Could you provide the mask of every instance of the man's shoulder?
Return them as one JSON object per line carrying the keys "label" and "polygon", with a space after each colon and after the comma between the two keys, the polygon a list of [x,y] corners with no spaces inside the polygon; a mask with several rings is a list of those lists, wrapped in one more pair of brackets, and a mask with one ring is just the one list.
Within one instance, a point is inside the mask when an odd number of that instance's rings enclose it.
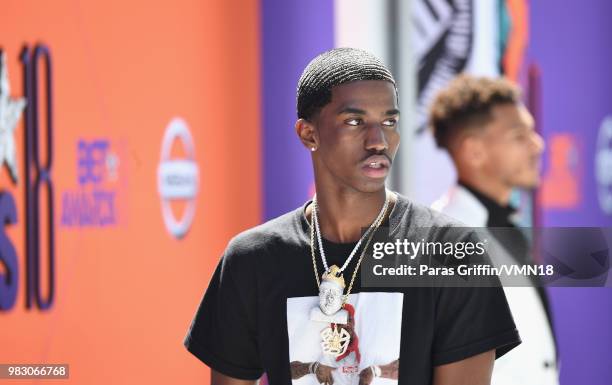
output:
{"label": "man's shoulder", "polygon": [[456,219],[422,204],[415,202],[404,196],[396,193],[398,197],[398,202],[402,211],[399,216],[403,226],[410,227],[419,227],[423,228],[428,227],[467,227],[467,225]]}
{"label": "man's shoulder", "polygon": [[299,221],[297,217],[300,209],[296,209],[266,222],[241,232],[232,238],[228,244],[226,251],[226,255],[241,255],[265,252],[275,247],[296,242],[299,235],[300,225]]}
{"label": "man's shoulder", "polygon": [[413,201],[403,196],[398,195],[400,210],[395,220],[398,221],[397,226],[396,237],[410,239],[414,238],[419,239],[424,239],[430,241],[453,242],[462,241],[470,239],[475,235],[474,229],[470,228],[465,224],[445,214]]}

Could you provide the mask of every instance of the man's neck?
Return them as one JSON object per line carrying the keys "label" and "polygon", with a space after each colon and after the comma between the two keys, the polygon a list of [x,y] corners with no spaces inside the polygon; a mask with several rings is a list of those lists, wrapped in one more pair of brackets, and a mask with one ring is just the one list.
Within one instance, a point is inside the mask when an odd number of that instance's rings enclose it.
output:
{"label": "man's neck", "polygon": [[[362,234],[362,229],[370,226],[375,220],[383,206],[386,198],[386,193],[385,189],[372,193],[365,193],[354,191],[325,189],[317,187],[317,194],[316,198],[317,202],[319,226],[323,237],[330,241],[338,243],[348,243],[358,241]],[[312,204],[307,209],[307,216],[311,218],[311,212]],[[389,213],[391,208],[391,204],[386,212]]]}
{"label": "man's neck", "polygon": [[485,177],[480,177],[469,175],[461,175],[460,173],[459,178],[460,181],[494,201],[501,206],[506,206],[509,204],[512,188],[508,187],[503,184],[496,181],[492,181]]}

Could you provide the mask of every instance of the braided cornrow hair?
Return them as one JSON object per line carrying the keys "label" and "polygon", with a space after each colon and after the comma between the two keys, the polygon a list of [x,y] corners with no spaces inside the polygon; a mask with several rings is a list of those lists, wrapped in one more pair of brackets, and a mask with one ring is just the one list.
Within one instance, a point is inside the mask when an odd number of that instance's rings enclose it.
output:
{"label": "braided cornrow hair", "polygon": [[381,80],[388,81],[393,84],[397,94],[396,82],[391,73],[379,58],[364,50],[352,48],[336,48],[323,53],[313,59],[304,70],[298,82],[297,93],[297,112],[298,118],[309,120],[323,107],[331,101],[331,88],[349,82],[364,80]]}

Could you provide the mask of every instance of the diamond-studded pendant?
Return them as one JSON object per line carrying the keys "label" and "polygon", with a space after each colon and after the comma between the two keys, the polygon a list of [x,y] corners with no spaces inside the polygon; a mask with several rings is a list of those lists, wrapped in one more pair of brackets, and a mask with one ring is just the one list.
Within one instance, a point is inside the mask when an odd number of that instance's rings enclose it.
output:
{"label": "diamond-studded pendant", "polygon": [[330,268],[329,272],[324,273],[319,288],[319,304],[322,312],[327,315],[332,315],[339,311],[342,307],[344,290],[345,286],[344,280],[337,266],[333,264]]}

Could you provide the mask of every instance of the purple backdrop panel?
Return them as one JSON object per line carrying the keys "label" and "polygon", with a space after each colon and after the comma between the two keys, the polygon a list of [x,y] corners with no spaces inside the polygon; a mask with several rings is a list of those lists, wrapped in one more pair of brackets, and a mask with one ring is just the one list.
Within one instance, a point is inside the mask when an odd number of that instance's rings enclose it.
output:
{"label": "purple backdrop panel", "polygon": [[546,225],[569,226],[612,226],[612,213],[605,213],[599,205],[596,171],[597,138],[604,119],[612,114],[612,72],[609,67],[612,62],[612,24],[609,19],[612,14],[612,2],[605,0],[595,0],[587,2],[571,1],[560,2],[552,0],[531,1],[529,56],[530,62],[538,65],[541,70],[542,100],[542,127],[547,146],[544,156],[544,187],[546,197],[541,200],[544,207],[543,220]]}
{"label": "purple backdrop panel", "polygon": [[[587,3],[578,1],[537,0],[530,2],[530,28],[529,61],[536,64],[541,70],[542,101],[541,128],[547,144],[544,160],[544,175],[540,198],[544,226],[612,226],[612,215],[604,211],[599,203],[596,171],[597,137],[604,119],[612,114],[612,72],[609,67],[612,62],[612,24],[609,19],[612,14],[612,2],[605,0],[594,0]],[[608,288],[554,288],[550,291],[561,360],[561,385],[588,384],[612,384],[612,291]]]}
{"label": "purple backdrop panel", "polygon": [[333,9],[333,1],[325,0],[292,1],[282,0],[262,0],[263,54],[263,114],[264,204],[264,215],[266,220],[296,208],[307,199],[313,180],[312,167],[309,152],[300,144],[294,129],[296,118],[296,92],[297,82],[304,68],[312,58],[334,46]]}
{"label": "purple backdrop panel", "polygon": [[549,292],[554,316],[555,329],[560,351],[561,373],[561,385],[589,384],[596,385],[608,385],[612,383],[612,365],[610,365],[612,357],[612,289],[608,287],[604,288],[549,288]]}

